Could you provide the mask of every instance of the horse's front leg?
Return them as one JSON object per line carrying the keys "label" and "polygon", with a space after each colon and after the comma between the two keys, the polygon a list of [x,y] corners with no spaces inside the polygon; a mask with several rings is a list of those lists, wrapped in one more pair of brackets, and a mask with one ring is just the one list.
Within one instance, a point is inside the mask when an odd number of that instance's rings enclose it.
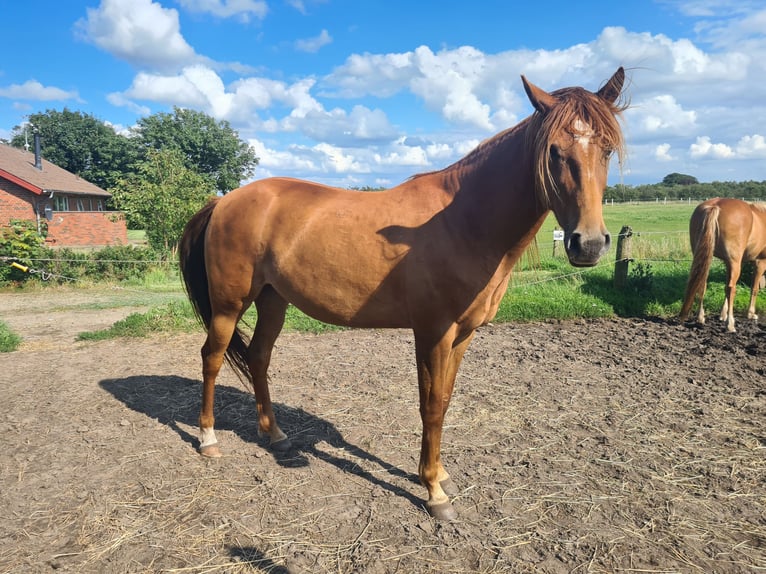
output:
{"label": "horse's front leg", "polygon": [[421,483],[428,489],[428,498],[426,507],[431,515],[440,520],[451,520],[456,518],[457,514],[449,500],[448,494],[456,494],[456,489],[442,464],[440,452],[444,418],[450,401],[456,374],[464,352],[471,338],[470,334],[457,343],[454,336],[446,335],[436,342],[416,335],[416,353],[420,399],[420,411],[423,428],[419,473]]}

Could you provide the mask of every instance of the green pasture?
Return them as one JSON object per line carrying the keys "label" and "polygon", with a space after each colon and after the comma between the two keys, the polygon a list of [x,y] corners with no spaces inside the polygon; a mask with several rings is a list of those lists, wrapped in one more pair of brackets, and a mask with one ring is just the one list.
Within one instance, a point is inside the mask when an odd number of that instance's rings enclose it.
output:
{"label": "green pasture", "polygon": [[[667,318],[677,315],[680,309],[691,260],[688,236],[688,221],[696,203],[679,202],[603,205],[605,222],[613,237],[612,247],[597,266],[587,269],[575,269],[568,264],[563,248],[560,244],[554,253],[553,231],[557,223],[551,214],[536,237],[536,246],[528,251],[515,269],[494,322],[607,317],[614,316],[630,317],[651,316]],[[153,331],[200,329],[183,294],[177,272],[168,273],[165,280],[155,274],[149,281],[133,284],[134,289],[147,293],[147,301],[157,301],[148,312],[132,314],[108,330],[81,334],[82,339],[99,339],[117,336],[140,336]],[[618,291],[613,284],[615,256],[619,232],[625,225],[631,228],[631,258],[627,286]],[[717,315],[723,302],[725,272],[722,263],[716,259],[712,267],[705,302],[710,317]],[[337,328],[314,320],[290,307],[285,329],[313,332],[321,332]],[[747,268],[741,279],[735,303],[735,312],[741,321],[748,302],[752,268]],[[255,321],[255,313],[251,309],[243,320],[251,327]],[[766,316],[766,302],[759,296],[758,313]]]}
{"label": "green pasture", "polygon": [[[688,234],[688,222],[697,202],[650,202],[652,203],[608,204],[603,206],[604,220],[613,238],[612,247],[596,267],[579,271],[568,265],[563,247],[559,246],[554,256],[553,231],[557,224],[553,215],[549,216],[537,236],[537,256],[526,256],[516,268],[496,321],[536,320],[552,318],[567,319],[582,317],[629,316],[654,316],[666,318],[676,316],[680,310],[692,257]],[[725,270],[722,261],[713,259],[705,301],[709,317],[719,314],[724,298]],[[628,282],[623,291],[614,288],[614,266],[620,231],[626,226],[630,228],[630,258]],[[740,280],[735,301],[735,312],[741,316],[749,301],[749,290],[753,269],[747,265]],[[766,311],[766,304],[760,296],[757,309],[761,315]]]}

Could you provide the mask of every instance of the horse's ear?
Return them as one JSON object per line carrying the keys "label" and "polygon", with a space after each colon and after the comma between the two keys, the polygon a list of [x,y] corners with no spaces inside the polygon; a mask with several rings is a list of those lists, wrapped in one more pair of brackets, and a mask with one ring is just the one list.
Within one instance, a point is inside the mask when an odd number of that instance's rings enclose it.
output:
{"label": "horse's ear", "polygon": [[546,114],[555,104],[557,101],[555,97],[534,85],[526,79],[523,74],[521,78],[527,95],[530,101],[536,110],[542,114]]}
{"label": "horse's ear", "polygon": [[598,96],[612,105],[617,100],[620,95],[624,83],[625,75],[624,69],[621,65],[607,83],[597,92]]}

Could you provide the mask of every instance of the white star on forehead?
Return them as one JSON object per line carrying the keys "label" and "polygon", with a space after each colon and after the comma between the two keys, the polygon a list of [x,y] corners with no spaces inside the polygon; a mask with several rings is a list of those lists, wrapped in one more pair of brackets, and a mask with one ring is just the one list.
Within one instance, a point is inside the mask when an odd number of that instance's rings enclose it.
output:
{"label": "white star on forehead", "polygon": [[584,149],[590,144],[590,140],[594,133],[591,127],[586,123],[580,119],[577,119],[573,125],[573,137]]}

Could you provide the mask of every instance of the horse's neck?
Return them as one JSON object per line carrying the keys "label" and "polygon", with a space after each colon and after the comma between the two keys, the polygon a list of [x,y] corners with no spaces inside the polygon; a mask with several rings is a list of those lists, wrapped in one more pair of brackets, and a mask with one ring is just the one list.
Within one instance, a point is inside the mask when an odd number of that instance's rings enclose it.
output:
{"label": "horse's neck", "polygon": [[457,164],[453,175],[456,187],[455,202],[462,214],[471,224],[471,228],[479,230],[492,245],[503,252],[523,250],[534,237],[547,213],[538,200],[535,188],[531,155],[526,144],[524,130],[514,130],[502,134],[502,138],[494,145],[489,146],[469,162]]}

